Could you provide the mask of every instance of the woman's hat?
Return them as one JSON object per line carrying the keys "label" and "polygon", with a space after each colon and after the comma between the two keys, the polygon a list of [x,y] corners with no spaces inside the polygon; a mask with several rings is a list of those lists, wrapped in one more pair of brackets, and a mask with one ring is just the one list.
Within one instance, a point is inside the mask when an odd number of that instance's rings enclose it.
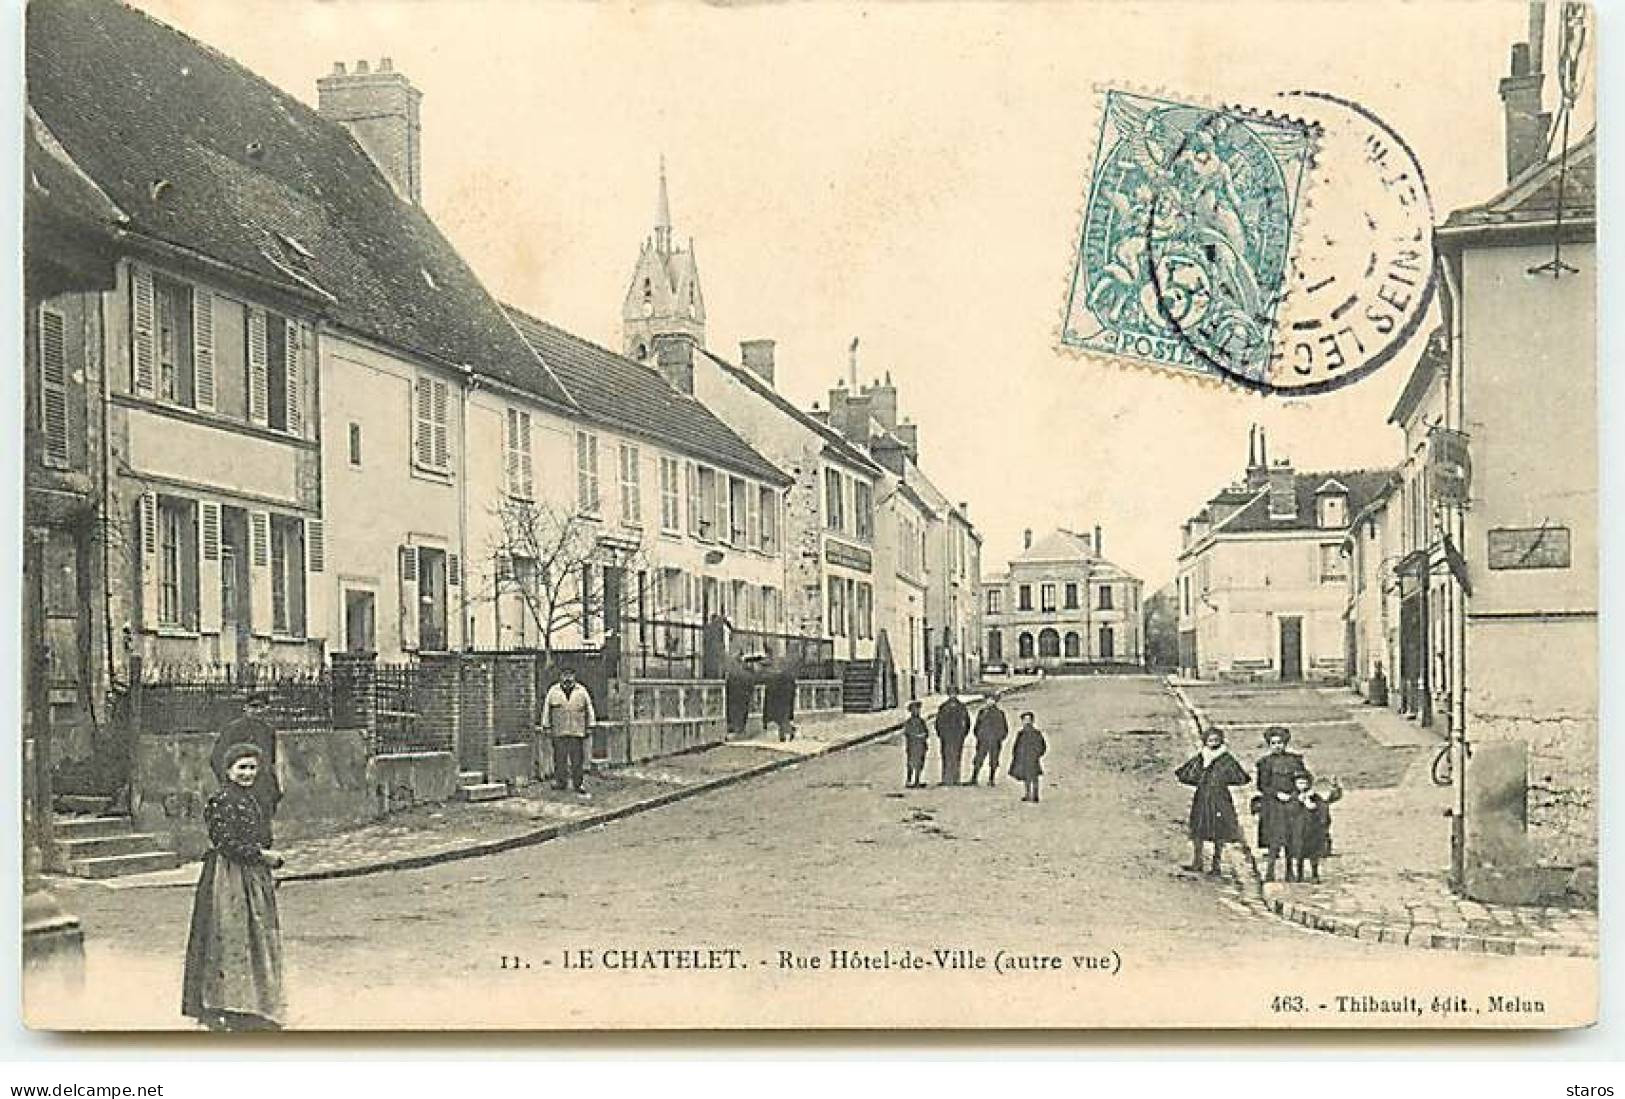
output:
{"label": "woman's hat", "polygon": [[263,750],[256,744],[249,742],[242,742],[229,745],[221,755],[222,766],[227,769],[234,765],[238,760],[252,756],[256,761],[263,762]]}

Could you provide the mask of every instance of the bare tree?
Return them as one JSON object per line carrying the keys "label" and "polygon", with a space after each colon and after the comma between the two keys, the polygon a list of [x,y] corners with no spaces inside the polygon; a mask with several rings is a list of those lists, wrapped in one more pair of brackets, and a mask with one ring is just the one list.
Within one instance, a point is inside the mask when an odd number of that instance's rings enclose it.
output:
{"label": "bare tree", "polygon": [[[482,585],[468,597],[493,602],[514,596],[537,628],[536,646],[550,659],[560,637],[571,631],[582,631],[591,623],[634,618],[640,610],[638,576],[655,571],[640,537],[618,538],[604,535],[604,525],[571,507],[508,498],[491,509],[498,526],[489,548],[495,565]],[[600,569],[619,569],[618,595]],[[588,570],[599,573],[595,582],[587,581]]]}

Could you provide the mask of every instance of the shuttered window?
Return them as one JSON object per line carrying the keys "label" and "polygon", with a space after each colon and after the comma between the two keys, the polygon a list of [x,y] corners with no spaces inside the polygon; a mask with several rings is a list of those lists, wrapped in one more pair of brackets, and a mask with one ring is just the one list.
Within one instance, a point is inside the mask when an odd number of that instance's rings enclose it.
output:
{"label": "shuttered window", "polygon": [[577,458],[578,506],[581,513],[587,515],[598,515],[601,507],[599,480],[598,438],[589,432],[577,431]]}
{"label": "shuttered window", "polygon": [[680,507],[679,464],[677,459],[663,456],[660,460],[661,530],[670,533],[678,533],[680,529]]}
{"label": "shuttered window", "polygon": [[623,443],[619,447],[619,478],[621,523],[630,526],[641,526],[641,482],[639,449],[633,445]]}
{"label": "shuttered window", "polygon": [[65,317],[60,311],[42,307],[39,314],[39,343],[38,352],[40,388],[40,407],[43,461],[49,466],[64,468],[70,465],[68,379]]}
{"label": "shuttered window", "polygon": [[530,413],[519,409],[508,408],[507,416],[505,458],[508,494],[527,501],[533,497],[533,486]]}
{"label": "shuttered window", "polygon": [[416,380],[413,405],[413,462],[420,467],[440,472],[450,472],[449,424],[450,386],[445,380],[424,376]]}

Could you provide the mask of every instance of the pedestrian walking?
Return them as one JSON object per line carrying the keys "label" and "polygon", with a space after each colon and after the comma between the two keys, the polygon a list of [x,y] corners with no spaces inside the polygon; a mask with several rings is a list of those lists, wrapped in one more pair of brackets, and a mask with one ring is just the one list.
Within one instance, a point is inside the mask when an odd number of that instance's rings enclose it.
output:
{"label": "pedestrian walking", "polygon": [[1175,771],[1175,776],[1181,783],[1195,788],[1189,815],[1188,828],[1193,854],[1189,870],[1202,872],[1204,842],[1212,843],[1212,857],[1208,874],[1220,874],[1222,848],[1225,843],[1240,842],[1242,835],[1230,787],[1247,784],[1249,776],[1230,752],[1221,729],[1210,726],[1204,734],[1202,748]]}
{"label": "pedestrian walking", "polygon": [[961,784],[960,774],[963,746],[970,729],[970,722],[968,710],[955,694],[952,689],[934,716],[941,754],[941,786],[956,786]]}
{"label": "pedestrian walking", "polygon": [[758,680],[755,665],[757,658],[740,652],[730,661],[724,682],[725,719],[727,735],[732,738],[744,735],[755,688]]}
{"label": "pedestrian walking", "polygon": [[977,713],[973,734],[975,743],[971,784],[976,786],[984,761],[988,766],[988,786],[994,786],[1000,764],[1000,751],[1008,730],[1007,718],[994,695]]}
{"label": "pedestrian walking", "polygon": [[1331,804],[1341,799],[1343,790],[1335,778],[1327,795],[1321,795],[1314,790],[1314,778],[1306,769],[1294,775],[1294,794],[1287,806],[1286,881],[1305,882],[1304,869],[1307,861],[1313,883],[1320,882],[1319,863],[1330,851]]}
{"label": "pedestrian walking", "polygon": [[903,731],[906,769],[905,788],[924,788],[923,774],[929,743],[929,730],[921,714],[921,703],[916,700],[908,704],[909,715],[904,724]]}
{"label": "pedestrian walking", "polygon": [[211,754],[211,768],[218,782],[223,785],[227,782],[225,754],[234,747],[246,743],[256,745],[262,754],[257,777],[251,791],[258,801],[268,823],[277,811],[282,795],[276,772],[277,748],[275,730],[268,720],[272,701],[272,693],[263,689],[251,689],[245,697],[242,715],[223,726],[217,734]]}
{"label": "pedestrian walking", "polygon": [[273,871],[284,862],[270,847],[269,819],[252,789],[263,767],[263,751],[257,744],[245,742],[229,746],[223,753],[226,780],[205,804],[204,819],[211,847],[204,858],[195,894],[183,972],[182,1013],[212,1030],[279,1030],[284,1012],[282,953]]}
{"label": "pedestrian walking", "polygon": [[1009,775],[1024,782],[1024,802],[1039,802],[1040,777],[1043,773],[1040,761],[1047,751],[1047,742],[1043,734],[1035,725],[1035,716],[1031,711],[1020,714],[1021,726],[1016,735],[1012,748]]}
{"label": "pedestrian walking", "polygon": [[777,728],[778,738],[782,743],[795,739],[794,717],[797,691],[797,682],[792,656],[786,652],[783,661],[773,665],[764,689],[763,716],[764,726],[772,725]]}
{"label": "pedestrian walking", "polygon": [[1253,800],[1253,807],[1258,816],[1258,846],[1267,856],[1266,881],[1274,881],[1277,860],[1285,851],[1288,836],[1286,807],[1293,797],[1296,773],[1307,770],[1302,756],[1287,750],[1291,740],[1290,729],[1273,725],[1264,732],[1268,751],[1257,762],[1255,769],[1257,794]]}
{"label": "pedestrian walking", "polygon": [[594,705],[588,688],[578,682],[574,668],[565,667],[561,671],[559,681],[550,688],[545,696],[541,722],[542,728],[550,737],[553,761],[552,785],[555,790],[565,790],[567,781],[576,793],[586,796],[584,785],[585,743],[591,726],[596,720]]}

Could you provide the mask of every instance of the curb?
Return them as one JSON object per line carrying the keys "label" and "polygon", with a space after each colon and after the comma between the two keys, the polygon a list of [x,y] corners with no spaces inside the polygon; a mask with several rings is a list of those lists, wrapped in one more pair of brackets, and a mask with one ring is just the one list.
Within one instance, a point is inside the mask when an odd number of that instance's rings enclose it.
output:
{"label": "curb", "polygon": [[[880,739],[901,729],[904,720],[897,720],[875,730],[859,734],[851,739],[833,742],[815,752],[772,760],[741,771],[713,778],[594,815],[550,825],[531,832],[424,854],[403,856],[376,862],[294,873],[277,877],[279,883],[327,881],[401,870],[419,869],[444,863],[487,856],[540,844],[717,790]],[[1022,683],[994,692],[993,698],[1002,698],[1028,688],[1034,684]]]}
{"label": "curb", "polygon": [[[1427,926],[1402,926],[1358,919],[1279,895],[1266,895],[1251,847],[1241,845],[1250,872],[1248,884],[1239,882],[1245,892],[1251,884],[1254,899],[1243,896],[1243,905],[1285,922],[1309,929],[1370,942],[1424,949],[1509,956],[1597,957],[1596,949],[1567,943],[1549,943],[1529,938],[1487,936]],[[1186,694],[1182,686],[1164,681],[1199,733],[1207,720],[1205,714]]]}

